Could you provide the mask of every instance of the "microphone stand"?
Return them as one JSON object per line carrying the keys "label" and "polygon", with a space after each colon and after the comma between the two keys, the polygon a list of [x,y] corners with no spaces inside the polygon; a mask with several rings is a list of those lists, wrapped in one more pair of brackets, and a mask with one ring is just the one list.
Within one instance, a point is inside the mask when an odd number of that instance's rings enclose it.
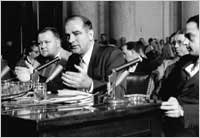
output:
{"label": "microphone stand", "polygon": [[31,80],[34,82],[39,82],[39,73],[38,72],[47,67],[56,62],[60,60],[60,57],[57,57],[52,60],[48,62],[47,63],[40,66],[34,69],[32,75],[31,76]]}
{"label": "microphone stand", "polygon": [[[114,105],[114,106],[124,104],[128,102],[129,101],[125,98],[117,98],[116,95],[116,87],[120,85],[123,81],[129,74],[128,68],[129,70],[129,68],[142,60],[140,57],[137,58],[119,67],[112,70],[112,74],[108,76],[109,83],[108,81],[107,86],[108,96],[109,96],[107,100],[108,103]],[[117,73],[122,70],[126,70],[118,76]]]}
{"label": "microphone stand", "polygon": [[43,69],[56,62],[60,60],[59,56],[58,58],[57,56],[56,58],[52,60],[47,63],[36,68],[35,71],[39,71]]}

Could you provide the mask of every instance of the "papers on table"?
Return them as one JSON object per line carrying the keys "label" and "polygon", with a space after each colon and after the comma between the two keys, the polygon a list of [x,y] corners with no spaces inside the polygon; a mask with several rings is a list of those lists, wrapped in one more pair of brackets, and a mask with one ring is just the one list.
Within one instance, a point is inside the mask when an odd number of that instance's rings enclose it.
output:
{"label": "papers on table", "polygon": [[61,103],[76,104],[80,104],[78,105],[86,104],[93,105],[93,94],[86,93],[81,91],[75,90],[63,89],[65,90],[58,90],[58,94],[53,96],[52,96],[45,100],[39,101],[39,104],[45,104],[54,103],[58,103],[63,102]]}
{"label": "papers on table", "polygon": [[[63,106],[65,108],[59,108],[62,110],[73,110],[78,108],[81,109],[86,106],[86,107],[89,106],[89,107],[93,105],[94,103],[94,101],[93,94],[86,93],[81,91],[64,89],[65,90],[59,90],[57,95],[49,95],[48,94],[47,99],[39,100],[39,101],[34,99],[36,98],[32,97],[26,97],[28,96],[19,97],[13,100],[3,102],[3,105],[12,109],[13,108],[17,108],[26,107],[31,106],[29,107],[36,106],[44,105],[49,104],[47,105],[55,104]],[[30,93],[33,94],[33,92]]]}

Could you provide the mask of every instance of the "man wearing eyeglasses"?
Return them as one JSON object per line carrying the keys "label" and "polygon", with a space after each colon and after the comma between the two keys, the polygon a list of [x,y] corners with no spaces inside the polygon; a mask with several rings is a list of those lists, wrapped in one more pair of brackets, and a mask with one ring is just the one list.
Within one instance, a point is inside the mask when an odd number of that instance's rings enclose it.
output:
{"label": "man wearing eyeglasses", "polygon": [[26,62],[31,65],[32,65],[33,68],[37,68],[35,67],[39,66],[39,61],[38,63],[37,59],[40,54],[38,45],[36,41],[32,41],[28,47],[26,48],[25,48],[23,56],[19,61],[17,64],[17,66],[25,66],[26,68],[26,63],[24,62]]}
{"label": "man wearing eyeglasses", "polygon": [[183,32],[178,32],[174,37],[175,41],[174,39],[174,44],[173,44],[175,48],[176,54],[180,57],[184,56],[185,55],[189,54],[189,52],[187,48],[189,43],[189,41],[185,36]]}
{"label": "man wearing eyeglasses", "polygon": [[186,33],[185,37],[189,40],[189,44],[186,46],[188,50],[189,54],[182,57],[175,65],[172,71],[167,78],[163,81],[162,85],[163,85],[160,91],[160,95],[163,101],[160,108],[164,111],[165,116],[164,125],[165,136],[199,136],[199,47],[200,49],[199,42],[199,15],[191,17],[187,22],[186,27]]}

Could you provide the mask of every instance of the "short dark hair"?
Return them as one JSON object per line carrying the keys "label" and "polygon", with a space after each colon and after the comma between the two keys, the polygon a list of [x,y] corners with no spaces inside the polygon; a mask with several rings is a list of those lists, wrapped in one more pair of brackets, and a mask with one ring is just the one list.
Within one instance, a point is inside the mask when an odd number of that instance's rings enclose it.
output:
{"label": "short dark hair", "polygon": [[153,40],[153,38],[149,38],[148,41],[149,45]]}
{"label": "short dark hair", "polygon": [[33,47],[36,47],[34,46],[38,47],[38,45],[37,41],[33,40],[34,41],[31,41],[25,49],[25,53],[23,54],[27,55],[31,52],[33,51]]}
{"label": "short dark hair", "polygon": [[170,40],[176,36],[176,35],[181,34],[185,34],[185,31],[183,30],[177,30],[176,32],[172,33],[169,37]]}
{"label": "short dark hair", "polygon": [[140,49],[144,51],[145,47],[145,46],[141,41],[137,41],[136,47],[138,48],[136,48],[139,52]]}
{"label": "short dark hair", "polygon": [[190,17],[187,21],[187,23],[191,22],[195,22],[197,24],[198,30],[199,28],[199,15],[197,15]]}
{"label": "short dark hair", "polygon": [[129,50],[133,50],[137,52],[137,53],[141,53],[140,52],[141,49],[143,51],[145,46],[144,45],[141,41],[131,41],[126,43],[128,51]]}
{"label": "short dark hair", "polygon": [[133,41],[130,41],[126,43],[128,51],[129,50],[135,49],[137,42]]}
{"label": "short dark hair", "polygon": [[60,36],[60,35],[56,28],[52,27],[46,27],[44,28],[38,32],[38,35],[44,33],[48,31],[51,31],[54,35],[56,38],[61,39]]}
{"label": "short dark hair", "polygon": [[180,34],[185,34],[185,31],[183,30],[178,30],[175,34],[175,35]]}
{"label": "short dark hair", "polygon": [[74,15],[67,17],[65,20],[65,25],[68,21],[73,20],[77,18],[81,19],[83,23],[84,27],[86,27],[90,30],[91,30],[93,29],[92,24],[92,23],[87,17],[80,15]]}

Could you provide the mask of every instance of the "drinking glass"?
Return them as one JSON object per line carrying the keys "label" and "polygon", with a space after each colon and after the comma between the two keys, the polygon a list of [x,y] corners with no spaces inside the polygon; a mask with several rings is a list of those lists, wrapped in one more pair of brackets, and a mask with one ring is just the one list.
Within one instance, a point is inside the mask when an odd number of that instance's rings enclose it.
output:
{"label": "drinking glass", "polygon": [[43,100],[47,98],[47,88],[46,83],[41,83],[37,82],[33,84],[34,93],[34,97],[36,101],[38,101]]}

